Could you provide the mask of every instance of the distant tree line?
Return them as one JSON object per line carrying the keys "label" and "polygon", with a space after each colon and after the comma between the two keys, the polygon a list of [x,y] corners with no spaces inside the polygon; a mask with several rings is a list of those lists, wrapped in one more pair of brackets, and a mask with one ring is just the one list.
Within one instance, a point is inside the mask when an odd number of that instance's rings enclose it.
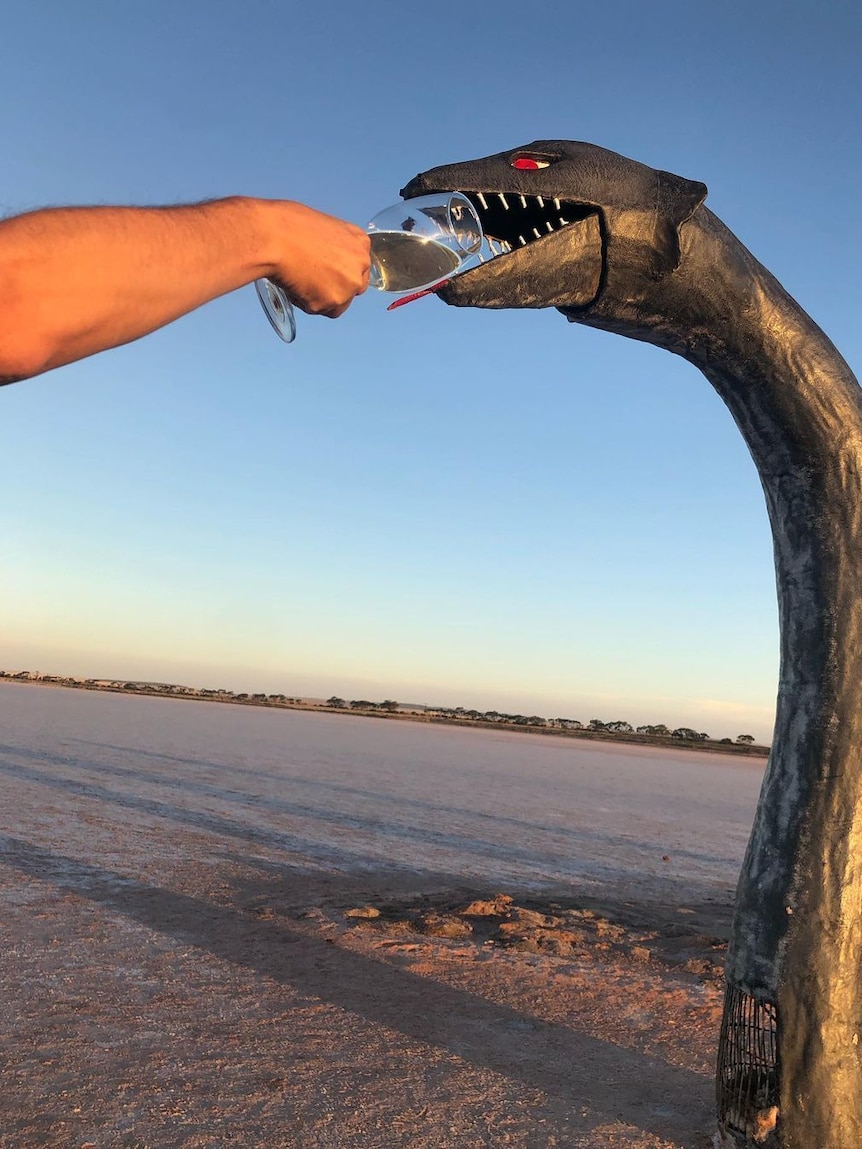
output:
{"label": "distant tree line", "polygon": [[375,710],[393,713],[399,711],[399,704],[396,700],[387,699],[381,702],[377,702],[366,700],[353,700],[349,702],[337,696],[333,696],[326,700],[326,705],[336,709]]}
{"label": "distant tree line", "polygon": [[[461,707],[424,707],[420,709],[426,715],[458,720],[487,722],[525,727],[552,728],[567,730],[583,730],[611,734],[634,734],[694,742],[712,741],[710,734],[686,727],[670,728],[664,724],[648,724],[635,727],[625,720],[606,721],[593,717],[585,724],[578,719],[565,717],[549,718],[537,715],[530,716],[500,712],[495,710],[483,711]],[[415,711],[416,707],[408,707],[390,699],[379,702],[362,699],[349,701],[336,695],[326,700],[326,705],[336,709],[348,709],[358,711],[381,711],[393,713],[401,709]],[[752,734],[739,734],[735,740],[737,744],[752,744],[756,741]],[[720,744],[731,744],[734,740],[722,737]]]}
{"label": "distant tree line", "polygon": [[[671,729],[666,724],[646,724],[635,727],[625,720],[606,721],[592,717],[586,724],[575,718],[567,717],[547,718],[537,715],[511,714],[494,710],[482,711],[460,707],[414,707],[387,698],[379,702],[365,699],[347,700],[338,696],[332,696],[323,704],[329,708],[361,712],[404,713],[421,713],[429,717],[439,717],[447,720],[476,721],[527,728],[552,729],[573,731],[584,730],[599,734],[618,735],[635,735],[662,738],[670,738],[692,743],[712,741],[709,734],[686,727]],[[0,678],[92,689],[102,689],[197,698],[208,700],[272,706],[318,706],[317,702],[306,702],[300,697],[277,693],[238,693],[225,689],[195,688],[164,683],[69,677],[24,670],[16,671],[0,670]],[[738,734],[734,742],[741,745],[752,745],[755,741],[754,735]],[[719,740],[720,744],[732,744],[734,740],[726,737]]]}

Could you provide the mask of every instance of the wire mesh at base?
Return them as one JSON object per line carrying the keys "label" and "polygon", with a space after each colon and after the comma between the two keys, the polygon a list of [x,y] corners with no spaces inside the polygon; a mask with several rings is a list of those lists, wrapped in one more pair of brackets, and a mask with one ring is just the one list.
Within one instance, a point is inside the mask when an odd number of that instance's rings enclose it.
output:
{"label": "wire mesh at base", "polygon": [[760,1001],[742,990],[727,984],[718,1053],[716,1086],[719,1125],[729,1132],[741,1136],[758,1145],[774,1144],[772,1135],[778,1118],[779,1094],[777,1012],[774,1004]]}

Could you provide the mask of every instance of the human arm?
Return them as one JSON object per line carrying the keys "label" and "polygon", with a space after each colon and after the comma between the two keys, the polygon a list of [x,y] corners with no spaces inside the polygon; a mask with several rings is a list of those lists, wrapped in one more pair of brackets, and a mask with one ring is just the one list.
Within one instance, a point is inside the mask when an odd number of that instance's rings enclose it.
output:
{"label": "human arm", "polygon": [[370,260],[368,236],[359,228],[295,202],[236,197],[174,208],[80,207],[44,209],[0,222],[0,383],[13,382],[138,338],[215,298],[262,277],[274,279],[302,311],[336,317],[367,287]]}

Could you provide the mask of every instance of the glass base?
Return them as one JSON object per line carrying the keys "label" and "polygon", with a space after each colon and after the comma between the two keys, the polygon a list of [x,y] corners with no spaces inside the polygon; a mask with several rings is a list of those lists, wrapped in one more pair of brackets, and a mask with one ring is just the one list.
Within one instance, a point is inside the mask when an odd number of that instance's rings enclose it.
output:
{"label": "glass base", "polygon": [[292,343],[296,336],[296,323],[293,307],[284,291],[268,279],[255,280],[255,288],[264,311],[277,335],[286,343]]}

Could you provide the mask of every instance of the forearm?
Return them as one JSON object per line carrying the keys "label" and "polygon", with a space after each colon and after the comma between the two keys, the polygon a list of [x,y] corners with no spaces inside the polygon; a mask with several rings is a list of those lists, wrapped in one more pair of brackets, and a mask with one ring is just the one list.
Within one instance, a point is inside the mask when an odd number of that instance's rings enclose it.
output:
{"label": "forearm", "polygon": [[[364,286],[359,270],[365,241],[358,229],[289,201],[270,201],[236,197],[202,204],[165,208],[96,207],[47,209],[0,222],[0,381],[11,382],[136,339],[215,298],[265,275],[277,278],[304,309],[338,315]],[[334,256],[327,261],[315,257],[317,244],[349,247],[349,270],[339,278],[333,270]]]}

